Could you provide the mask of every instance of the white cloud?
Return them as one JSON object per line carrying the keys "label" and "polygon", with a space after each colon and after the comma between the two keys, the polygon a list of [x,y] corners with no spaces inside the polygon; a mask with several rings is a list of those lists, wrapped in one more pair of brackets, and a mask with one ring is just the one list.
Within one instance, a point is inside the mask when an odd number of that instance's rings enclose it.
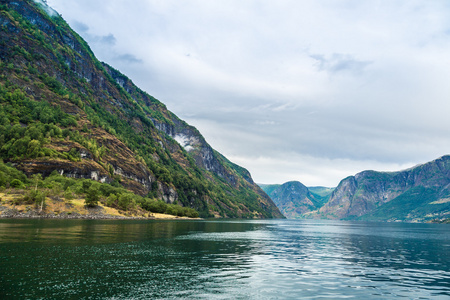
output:
{"label": "white cloud", "polygon": [[413,166],[415,163],[398,164],[392,163],[390,164],[367,160],[333,159],[325,159],[304,155],[300,155],[295,152],[290,153],[284,153],[284,157],[257,157],[251,160],[246,157],[231,156],[230,159],[239,164],[245,164],[253,176],[255,181],[259,183],[272,184],[281,184],[288,181],[297,180],[308,186],[321,186],[334,187],[338,185],[339,181],[349,176],[354,175],[362,170],[362,167],[368,170],[391,171],[402,170]]}
{"label": "white cloud", "polygon": [[53,9],[47,5],[46,1],[42,0],[33,0],[33,1],[41,6],[50,17],[53,17],[58,15],[58,13]]}
{"label": "white cloud", "polygon": [[333,74],[341,72],[350,72],[356,75],[360,75],[369,64],[373,63],[369,61],[362,61],[355,59],[352,55],[348,55],[336,53],[333,53],[329,58],[325,57],[324,55],[316,54],[310,56],[317,61],[317,66],[320,71],[327,71]]}

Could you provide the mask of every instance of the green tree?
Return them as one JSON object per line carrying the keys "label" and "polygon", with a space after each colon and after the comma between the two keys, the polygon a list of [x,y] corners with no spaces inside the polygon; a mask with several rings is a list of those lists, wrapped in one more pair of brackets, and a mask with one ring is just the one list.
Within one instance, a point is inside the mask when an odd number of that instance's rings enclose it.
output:
{"label": "green tree", "polygon": [[40,203],[39,212],[43,212],[42,211],[45,205],[46,196],[47,195],[39,191],[34,191],[34,195],[36,206],[39,206]]}
{"label": "green tree", "polygon": [[41,147],[40,142],[37,140],[33,140],[35,139],[31,140],[29,144],[28,143],[27,156],[31,158],[35,158],[39,156],[39,154]]}
{"label": "green tree", "polygon": [[67,200],[72,200],[74,197],[72,188],[70,186],[68,187],[67,188],[64,193],[64,198]]}
{"label": "green tree", "polygon": [[98,188],[94,185],[91,185],[88,190],[86,194],[85,203],[86,206],[90,207],[94,207],[98,205],[99,197],[99,192]]}
{"label": "green tree", "polygon": [[33,190],[37,191],[37,188],[39,183],[42,179],[42,176],[39,172],[38,174],[34,174],[31,176],[32,178],[35,189]]}

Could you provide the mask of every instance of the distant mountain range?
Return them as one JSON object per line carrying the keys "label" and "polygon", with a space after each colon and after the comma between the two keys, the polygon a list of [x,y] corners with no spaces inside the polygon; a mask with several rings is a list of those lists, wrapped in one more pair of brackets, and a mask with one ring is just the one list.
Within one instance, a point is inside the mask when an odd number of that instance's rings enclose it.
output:
{"label": "distant mountain range", "polygon": [[272,199],[286,217],[291,218],[336,219],[377,221],[420,221],[441,220],[450,218],[450,156],[444,156],[435,160],[403,171],[391,172],[364,171],[352,176],[343,179],[335,189],[317,188],[307,188],[299,182],[290,182],[280,185],[260,185],[263,189]]}

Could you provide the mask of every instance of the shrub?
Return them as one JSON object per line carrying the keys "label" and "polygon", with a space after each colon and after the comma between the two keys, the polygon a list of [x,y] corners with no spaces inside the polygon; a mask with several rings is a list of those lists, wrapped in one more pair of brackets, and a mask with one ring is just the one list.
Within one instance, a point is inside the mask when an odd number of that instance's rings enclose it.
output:
{"label": "shrub", "polygon": [[75,198],[74,197],[72,189],[69,187],[65,190],[64,194],[64,198],[67,200],[71,200]]}
{"label": "shrub", "polygon": [[22,200],[23,202],[27,204],[31,204],[35,203],[37,205],[42,204],[40,203],[45,202],[45,193],[42,192],[38,190],[29,190],[24,196]]}
{"label": "shrub", "polygon": [[123,193],[118,196],[118,204],[119,208],[123,210],[127,210],[135,207],[135,202],[133,198],[133,194],[129,193]]}
{"label": "shrub", "polygon": [[92,181],[90,180],[83,180],[82,183],[82,188],[83,192],[87,193],[92,184]]}
{"label": "shrub", "polygon": [[24,183],[20,180],[18,179],[14,179],[10,182],[10,186],[14,188],[21,188],[25,187]]}
{"label": "shrub", "polygon": [[143,206],[143,208],[149,211],[157,213],[163,213],[165,212],[167,208],[167,204],[164,202],[159,200],[157,201],[152,200],[148,200],[145,202],[145,206]]}
{"label": "shrub", "polygon": [[175,206],[173,205],[168,205],[166,210],[165,213],[171,215],[177,216],[178,211],[177,210]]}
{"label": "shrub", "polygon": [[108,196],[106,200],[106,205],[110,207],[117,207],[117,196],[114,194],[112,194]]}
{"label": "shrub", "polygon": [[188,217],[193,218],[197,218],[199,217],[199,213],[194,209],[190,208],[187,208],[186,215]]}

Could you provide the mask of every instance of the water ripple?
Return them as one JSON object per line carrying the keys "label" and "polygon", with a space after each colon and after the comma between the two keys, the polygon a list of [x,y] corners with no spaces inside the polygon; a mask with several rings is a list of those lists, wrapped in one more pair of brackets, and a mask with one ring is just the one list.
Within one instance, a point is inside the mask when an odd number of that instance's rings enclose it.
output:
{"label": "water ripple", "polygon": [[0,296],[24,298],[131,299],[316,299],[439,299],[450,298],[450,255],[448,247],[450,239],[448,225],[414,224],[395,224],[310,221],[233,221],[158,222],[68,222],[63,224],[42,222],[38,223],[14,221],[0,223],[0,262],[1,274]]}

